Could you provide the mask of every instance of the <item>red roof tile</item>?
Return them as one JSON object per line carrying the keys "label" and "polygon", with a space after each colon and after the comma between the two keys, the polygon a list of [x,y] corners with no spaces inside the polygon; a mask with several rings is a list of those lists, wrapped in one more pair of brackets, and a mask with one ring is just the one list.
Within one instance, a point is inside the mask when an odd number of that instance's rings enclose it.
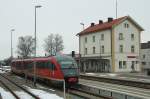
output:
{"label": "red roof tile", "polygon": [[103,31],[101,30],[111,29],[113,25],[117,24],[123,20],[124,19],[128,17],[129,16],[125,16],[117,19],[112,20],[114,21],[109,22],[105,22],[101,24],[97,24],[91,27],[92,26],[90,26],[79,33],[76,35],[83,35],[88,34],[92,32]]}

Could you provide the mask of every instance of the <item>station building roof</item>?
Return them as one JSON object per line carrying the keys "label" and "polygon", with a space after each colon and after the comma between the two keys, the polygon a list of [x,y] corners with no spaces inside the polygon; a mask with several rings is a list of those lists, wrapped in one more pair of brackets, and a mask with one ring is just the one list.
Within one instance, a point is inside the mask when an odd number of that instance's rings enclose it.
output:
{"label": "station building roof", "polygon": [[145,30],[136,22],[129,16],[123,16],[125,17],[121,17],[113,20],[113,18],[108,18],[108,21],[103,23],[103,21],[101,20],[99,20],[99,24],[97,24],[91,23],[91,26],[90,26],[79,33],[77,35],[81,36],[82,35],[90,34],[96,32],[105,30],[110,29],[114,26],[117,25],[127,19],[128,19],[141,31]]}

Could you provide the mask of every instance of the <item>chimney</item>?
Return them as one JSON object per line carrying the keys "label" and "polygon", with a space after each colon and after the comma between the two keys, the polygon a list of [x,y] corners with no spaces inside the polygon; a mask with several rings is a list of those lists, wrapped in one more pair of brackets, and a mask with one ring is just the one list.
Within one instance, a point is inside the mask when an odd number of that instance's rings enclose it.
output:
{"label": "chimney", "polygon": [[108,20],[108,22],[112,22],[113,20],[113,18],[109,17]]}
{"label": "chimney", "polygon": [[99,20],[99,24],[103,24],[103,21],[101,20]]}
{"label": "chimney", "polygon": [[91,23],[91,27],[92,27],[96,24],[93,23]]}

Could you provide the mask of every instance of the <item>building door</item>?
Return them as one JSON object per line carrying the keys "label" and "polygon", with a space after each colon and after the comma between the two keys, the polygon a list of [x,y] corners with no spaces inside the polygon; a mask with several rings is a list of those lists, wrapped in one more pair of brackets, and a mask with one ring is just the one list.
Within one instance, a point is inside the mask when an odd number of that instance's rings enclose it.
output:
{"label": "building door", "polygon": [[135,71],[135,61],[132,61],[131,66],[131,70],[134,71]]}

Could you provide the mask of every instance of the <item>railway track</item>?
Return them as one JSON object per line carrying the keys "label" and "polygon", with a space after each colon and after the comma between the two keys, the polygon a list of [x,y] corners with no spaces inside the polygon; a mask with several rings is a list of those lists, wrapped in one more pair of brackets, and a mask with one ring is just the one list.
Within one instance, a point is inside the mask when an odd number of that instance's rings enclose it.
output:
{"label": "railway track", "polygon": [[84,79],[89,80],[96,81],[109,83],[122,85],[135,87],[147,89],[150,89],[150,83],[146,82],[137,81],[133,80],[118,79],[113,78],[103,77],[90,76],[84,75],[80,75],[80,79]]}
{"label": "railway track", "polygon": [[93,92],[88,91],[90,90],[84,90],[81,86],[83,85],[78,84],[74,86],[72,86],[72,87],[68,89],[68,93],[74,94],[78,96],[83,97],[85,99],[114,99],[112,97],[99,95]]}
{"label": "railway track", "polygon": [[35,99],[40,99],[40,98],[31,92],[29,91],[25,88],[19,85],[15,82],[10,79],[6,76],[2,74],[0,74],[0,82],[12,95],[17,99],[21,99],[21,97],[13,90],[16,89],[20,91],[21,91],[21,90],[27,94],[31,97]]}

